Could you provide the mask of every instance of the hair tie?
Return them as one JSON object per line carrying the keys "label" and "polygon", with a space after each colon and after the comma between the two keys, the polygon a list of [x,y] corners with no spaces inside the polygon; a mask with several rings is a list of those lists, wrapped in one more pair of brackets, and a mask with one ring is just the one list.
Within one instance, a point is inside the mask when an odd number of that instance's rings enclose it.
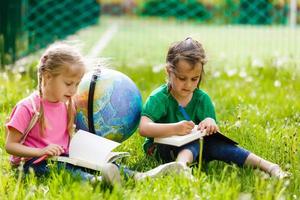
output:
{"label": "hair tie", "polygon": [[48,58],[48,56],[46,55],[42,57],[41,60],[42,65],[44,65],[46,62]]}

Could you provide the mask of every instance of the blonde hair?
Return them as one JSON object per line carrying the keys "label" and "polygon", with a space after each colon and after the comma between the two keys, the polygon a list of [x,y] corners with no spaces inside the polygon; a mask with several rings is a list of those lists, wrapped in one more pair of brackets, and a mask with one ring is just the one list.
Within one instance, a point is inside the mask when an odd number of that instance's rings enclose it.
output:
{"label": "blonde hair", "polygon": [[[79,66],[85,69],[85,66],[82,55],[73,47],[63,43],[55,43],[48,48],[42,56],[39,63],[38,68],[38,90],[41,99],[43,97],[42,86],[43,81],[43,77],[46,72],[53,76],[57,76],[61,74],[65,69],[74,65]],[[73,132],[74,121],[75,115],[75,106],[71,97],[67,104],[67,117],[68,121],[67,128],[70,135],[71,136]],[[40,114],[39,121],[41,132],[42,136],[45,130],[46,126],[43,104],[41,100],[40,103]]]}
{"label": "blonde hair", "polygon": [[[184,60],[188,62],[193,67],[194,67],[196,63],[201,63],[201,66],[202,65],[200,78],[198,84],[198,88],[200,84],[204,74],[205,74],[204,69],[204,65],[207,63],[205,51],[203,47],[199,42],[195,40],[190,37],[189,37],[185,39],[185,40],[177,42],[170,46],[166,58],[167,68],[171,68],[172,70],[176,70],[178,62],[181,60]],[[170,89],[171,86],[168,79],[168,88]]]}

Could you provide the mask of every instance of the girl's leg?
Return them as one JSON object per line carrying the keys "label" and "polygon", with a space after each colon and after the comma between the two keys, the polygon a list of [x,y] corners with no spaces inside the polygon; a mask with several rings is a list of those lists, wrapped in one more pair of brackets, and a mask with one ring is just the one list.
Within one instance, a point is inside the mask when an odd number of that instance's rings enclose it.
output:
{"label": "girl's leg", "polygon": [[211,138],[205,139],[204,138],[203,155],[203,159],[208,162],[214,160],[218,160],[223,161],[230,164],[232,163],[236,164],[241,167],[242,166],[243,166],[246,159],[250,153],[246,150],[235,145],[229,144],[220,140],[217,138],[209,137]]}
{"label": "girl's leg", "polygon": [[161,160],[163,163],[167,163],[175,161],[177,157],[179,150],[179,148],[174,146],[161,144],[157,144],[155,156],[157,160]]}
{"label": "girl's leg", "polygon": [[113,163],[108,163],[104,165],[101,171],[102,177],[100,176],[95,176],[94,174],[87,172],[89,170],[87,169],[69,164],[61,163],[58,164],[60,165],[59,167],[60,169],[64,168],[71,173],[71,175],[75,177],[79,177],[83,180],[85,181],[89,181],[93,182],[102,181],[102,180],[112,185],[119,184],[121,184],[121,180],[119,170],[116,165],[112,164]]}
{"label": "girl's leg", "polygon": [[[79,167],[66,163],[58,162],[57,164],[58,170],[65,169],[69,172],[70,172],[73,177],[80,177],[82,180],[87,181],[95,182],[97,181],[101,181],[102,179],[100,176],[96,176],[86,171],[86,169]],[[36,176],[48,175],[50,172],[47,161],[45,160],[42,161],[36,164],[33,164],[34,161],[38,159],[39,158],[33,158],[33,159],[26,161],[23,167],[25,175],[26,174],[28,173],[30,168],[32,168]],[[103,168],[101,172],[103,176],[103,180],[110,184],[120,184],[121,182],[120,176],[118,168],[114,165],[110,163],[107,163]]]}
{"label": "girl's leg", "polygon": [[268,173],[272,176],[274,176],[280,178],[284,178],[288,176],[289,176],[289,174],[281,170],[281,169],[278,165],[264,159],[238,146],[226,143],[217,139],[211,138],[211,139],[205,142],[204,144],[204,148],[206,152],[204,152],[204,156],[208,161],[213,160],[220,160],[229,163],[233,163],[239,165],[237,166],[242,166],[246,165],[249,166],[256,167]]}
{"label": "girl's leg", "polygon": [[83,168],[79,167],[66,163],[58,162],[57,164],[58,170],[64,170],[68,171],[71,175],[71,176],[75,178],[79,178],[85,181],[89,181],[93,180],[95,176],[93,174],[86,172]]}
{"label": "girl's leg", "polygon": [[198,155],[199,155],[199,151],[200,145],[198,140],[196,140],[181,147],[176,159],[177,162],[181,162],[185,164],[190,164],[197,159]]}
{"label": "girl's leg", "polygon": [[33,164],[34,161],[38,159],[39,158],[34,158],[29,160],[24,163],[23,168],[25,174],[28,174],[31,168],[34,171],[35,175],[40,176],[47,175],[51,172],[50,171],[47,165],[47,161],[45,160],[42,161],[37,164]]}
{"label": "girl's leg", "polygon": [[246,159],[244,164],[248,166],[249,166],[261,169],[263,171],[268,172],[270,168],[277,164],[275,164],[264,159],[252,153],[250,153],[248,157]]}
{"label": "girl's leg", "polygon": [[180,151],[177,157],[176,161],[179,162],[180,162],[186,165],[192,163],[193,161],[193,153],[188,149],[184,149]]}
{"label": "girl's leg", "polygon": [[258,156],[253,153],[250,153],[248,157],[246,159],[244,164],[248,166],[250,166],[261,169],[263,171],[268,173],[272,176],[280,178],[284,178],[290,175],[288,173],[283,171],[278,164],[273,163]]}

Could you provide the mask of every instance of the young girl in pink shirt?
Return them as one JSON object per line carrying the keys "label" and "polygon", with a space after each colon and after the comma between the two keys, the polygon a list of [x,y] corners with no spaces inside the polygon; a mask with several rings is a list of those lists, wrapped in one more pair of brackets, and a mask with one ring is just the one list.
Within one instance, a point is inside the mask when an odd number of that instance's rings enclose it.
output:
{"label": "young girl in pink shirt", "polygon": [[[12,165],[16,166],[20,165],[22,159],[24,161],[23,168],[25,173],[27,173],[31,167],[37,175],[49,174],[49,169],[47,159],[37,163],[36,160],[43,156],[52,157],[50,156],[68,155],[68,147],[71,135],[73,134],[75,111],[75,107],[72,99],[83,76],[85,71],[85,65],[81,54],[69,45],[60,43],[50,46],[43,55],[38,66],[38,92],[35,92],[26,98],[17,103],[11,114],[10,119],[6,125],[8,134],[6,140],[5,148],[8,153],[11,154],[10,161]],[[86,170],[69,164],[58,163],[59,169],[64,168],[73,174],[87,180],[95,181],[98,177],[86,172]],[[102,173],[104,178],[109,182],[119,181],[119,172],[117,167],[113,164],[109,164],[104,167]],[[37,119],[35,122],[33,118]]]}

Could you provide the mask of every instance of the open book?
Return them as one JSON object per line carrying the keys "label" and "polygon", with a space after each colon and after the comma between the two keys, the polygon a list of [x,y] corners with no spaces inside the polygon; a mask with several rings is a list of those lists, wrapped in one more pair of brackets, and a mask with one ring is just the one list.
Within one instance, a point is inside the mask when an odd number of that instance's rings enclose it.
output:
{"label": "open book", "polygon": [[238,144],[238,143],[232,140],[221,133],[219,132],[213,134],[208,136],[205,135],[206,133],[196,129],[199,127],[196,124],[195,126],[189,134],[181,136],[177,135],[161,138],[154,138],[154,143],[167,144],[167,145],[178,146],[178,147],[188,143],[204,137],[215,137],[227,143],[234,144]]}
{"label": "open book", "polygon": [[69,153],[69,157],[59,156],[51,158],[57,161],[69,163],[73,165],[79,166],[95,170],[101,171],[102,167],[105,163],[112,162],[120,158],[125,156],[129,156],[129,152],[112,152],[113,149],[120,145],[120,143],[115,142],[105,138],[82,130],[80,130],[75,133],[70,142]]}

